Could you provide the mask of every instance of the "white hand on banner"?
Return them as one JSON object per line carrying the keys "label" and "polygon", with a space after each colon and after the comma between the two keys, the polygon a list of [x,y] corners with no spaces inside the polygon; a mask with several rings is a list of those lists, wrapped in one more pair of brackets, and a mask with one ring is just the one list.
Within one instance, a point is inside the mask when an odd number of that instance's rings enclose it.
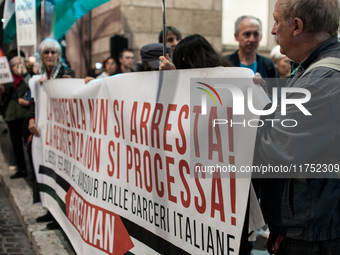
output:
{"label": "white hand on banner", "polygon": [[91,81],[95,79],[96,78],[90,77],[89,76],[85,78],[85,84],[87,84]]}
{"label": "white hand on banner", "polygon": [[40,85],[43,85],[43,81],[46,81],[47,79],[47,77],[45,76],[39,79]]}
{"label": "white hand on banner", "polygon": [[261,77],[255,77],[257,76],[253,77],[253,81],[255,85],[256,84],[261,85],[261,86],[267,95],[269,95],[267,89],[266,81]]}

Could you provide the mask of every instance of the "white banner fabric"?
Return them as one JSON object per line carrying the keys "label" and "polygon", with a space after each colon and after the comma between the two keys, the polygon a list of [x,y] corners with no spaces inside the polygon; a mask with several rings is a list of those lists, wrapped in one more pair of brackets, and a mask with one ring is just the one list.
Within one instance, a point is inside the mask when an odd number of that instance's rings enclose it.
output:
{"label": "white banner fabric", "polygon": [[[214,173],[209,177],[207,172],[195,172],[190,162],[208,164],[217,159],[220,165],[250,166],[252,162],[256,132],[256,127],[209,129],[206,122],[211,118],[194,120],[198,115],[195,109],[200,108],[202,91],[190,88],[191,78],[204,81],[208,78],[248,78],[248,82],[242,83],[239,87],[245,95],[248,87],[253,88],[253,96],[258,99],[257,110],[269,102],[261,87],[253,84],[251,80],[253,73],[246,68],[220,68],[122,74],[96,81],[86,85],[79,79],[62,79],[50,80],[35,87],[35,97],[38,109],[38,127],[42,136],[33,139],[33,159],[42,202],[53,214],[69,238],[78,254],[167,254],[238,254],[250,185],[250,172],[246,178],[238,178],[238,172],[224,177]],[[200,143],[200,157],[196,155],[196,144],[208,137],[208,129],[213,130],[214,144],[220,143],[224,158],[221,162],[218,150],[212,149],[212,159],[205,156],[212,142]],[[218,116],[233,106],[232,99],[224,101],[226,90],[219,91],[223,104],[216,112]],[[245,120],[259,118],[246,111]],[[208,103],[208,113],[215,112],[216,108]],[[193,100],[193,92],[199,92],[197,104]],[[232,149],[230,140],[234,139]],[[195,141],[197,134],[200,139]]]}

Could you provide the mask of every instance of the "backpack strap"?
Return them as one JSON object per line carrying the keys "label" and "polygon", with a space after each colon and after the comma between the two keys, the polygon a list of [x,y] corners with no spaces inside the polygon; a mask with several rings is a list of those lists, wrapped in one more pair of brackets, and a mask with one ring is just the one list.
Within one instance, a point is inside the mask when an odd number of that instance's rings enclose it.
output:
{"label": "backpack strap", "polygon": [[305,71],[299,78],[300,79],[311,70],[318,67],[324,67],[328,68],[333,69],[340,72],[340,58],[330,57],[326,58],[325,58],[318,61],[309,66]]}
{"label": "backpack strap", "polygon": [[[340,72],[340,58],[330,57],[326,58],[325,58],[318,61],[309,66],[305,71],[298,79],[301,79],[306,74],[313,69],[319,67],[324,67],[332,69],[337,71]],[[325,155],[325,156],[330,163],[333,164],[339,165],[340,164],[339,160],[335,157],[333,156],[329,156]],[[299,176],[299,180],[303,182],[305,179],[305,175],[304,173],[300,173]],[[339,179],[340,179],[340,171],[336,172],[336,173]]]}

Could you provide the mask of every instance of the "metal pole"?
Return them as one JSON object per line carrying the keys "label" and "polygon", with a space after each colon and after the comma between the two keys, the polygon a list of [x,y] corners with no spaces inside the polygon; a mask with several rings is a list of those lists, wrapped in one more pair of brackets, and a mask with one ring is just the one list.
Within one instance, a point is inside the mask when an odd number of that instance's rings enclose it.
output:
{"label": "metal pole", "polygon": [[87,75],[91,74],[88,72],[91,71],[92,67],[92,40],[91,42],[92,36],[92,29],[91,31],[92,23],[92,11],[89,12],[88,22],[87,27],[88,25],[88,36],[87,41],[88,39],[88,58],[87,71]]}
{"label": "metal pole", "polygon": [[[20,50],[20,46],[17,47],[17,51],[18,57],[22,58],[21,57]],[[19,73],[20,75],[21,73],[21,65],[18,65]],[[23,62],[24,62],[23,58],[22,61]]]}
{"label": "metal pole", "polygon": [[163,16],[163,55],[166,56],[166,21],[165,8],[166,8],[165,4],[165,0],[162,0],[162,4]]}
{"label": "metal pole", "polygon": [[43,0],[41,2],[41,20],[40,41],[41,43],[45,38],[45,28],[44,30],[45,26],[45,1]]}

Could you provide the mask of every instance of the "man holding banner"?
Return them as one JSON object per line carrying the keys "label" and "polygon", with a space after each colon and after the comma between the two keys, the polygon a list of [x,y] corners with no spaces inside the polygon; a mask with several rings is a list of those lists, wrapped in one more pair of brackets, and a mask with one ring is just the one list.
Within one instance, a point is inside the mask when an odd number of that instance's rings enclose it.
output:
{"label": "man holding banner", "polygon": [[275,23],[271,33],[276,36],[282,52],[295,62],[294,69],[287,86],[309,91],[310,98],[303,93],[285,94],[285,88],[282,89],[282,101],[289,100],[293,102],[303,101],[303,106],[308,112],[303,114],[301,104],[298,109],[293,103],[285,108],[279,108],[270,119],[281,121],[288,119],[297,121],[297,125],[293,128],[267,125],[259,129],[256,147],[256,163],[260,166],[290,166],[294,179],[286,179],[287,175],[276,175],[276,179],[265,179],[262,183],[262,196],[261,201],[271,233],[268,243],[268,248],[270,253],[290,255],[291,254],[340,254],[340,182],[338,173],[340,161],[340,90],[339,86],[340,72],[340,45],[337,40],[340,12],[338,0],[311,0],[307,1],[277,0],[274,12]]}

